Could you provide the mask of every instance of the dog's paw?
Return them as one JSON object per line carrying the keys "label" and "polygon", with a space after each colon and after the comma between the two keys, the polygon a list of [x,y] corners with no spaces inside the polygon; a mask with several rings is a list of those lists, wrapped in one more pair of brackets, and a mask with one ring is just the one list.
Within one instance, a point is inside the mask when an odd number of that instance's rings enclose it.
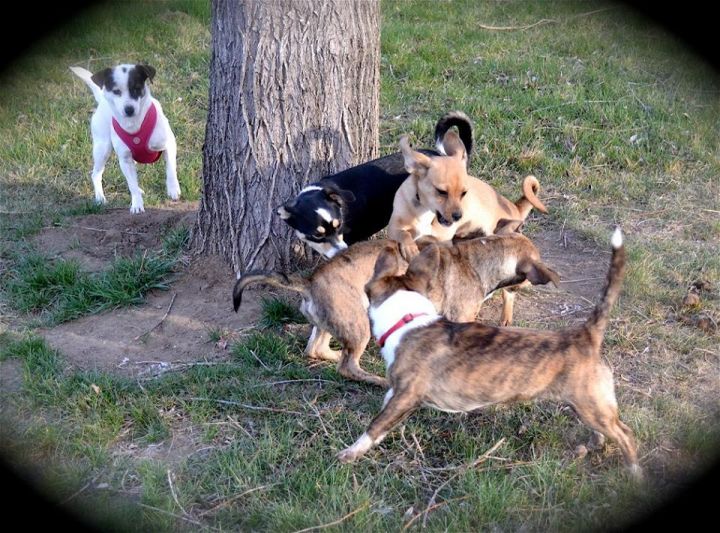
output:
{"label": "dog's paw", "polygon": [[107,201],[105,196],[103,192],[100,192],[95,194],[95,203],[99,205],[103,205],[107,204]]}
{"label": "dog's paw", "polygon": [[353,462],[358,458],[359,454],[354,450],[350,447],[345,449],[338,453],[336,457],[340,462],[345,464]]}
{"label": "dog's paw", "polygon": [[419,249],[417,245],[414,241],[410,241],[412,242],[401,243],[399,247],[401,255],[406,261],[410,262],[413,258],[419,254]]}
{"label": "dog's paw", "polygon": [[175,201],[180,199],[181,195],[181,192],[179,186],[175,186],[171,187],[167,187],[167,195],[170,199]]}
{"label": "dog's paw", "polygon": [[130,208],[130,213],[135,214],[144,213],[144,207],[142,203],[140,204],[132,204]]}

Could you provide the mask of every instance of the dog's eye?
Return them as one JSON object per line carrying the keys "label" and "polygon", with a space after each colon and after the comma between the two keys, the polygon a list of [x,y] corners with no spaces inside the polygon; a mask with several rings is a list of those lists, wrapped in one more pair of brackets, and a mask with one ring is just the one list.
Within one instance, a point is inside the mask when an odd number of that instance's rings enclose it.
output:
{"label": "dog's eye", "polygon": [[465,197],[465,195],[466,195],[468,191],[466,190],[467,191],[463,191],[461,194],[461,198]]}
{"label": "dog's eye", "polygon": [[447,197],[448,194],[447,191],[441,190],[437,188],[436,189],[437,192],[440,196]]}
{"label": "dog's eye", "polygon": [[112,91],[114,95],[120,96],[122,94],[120,90],[116,89]]}

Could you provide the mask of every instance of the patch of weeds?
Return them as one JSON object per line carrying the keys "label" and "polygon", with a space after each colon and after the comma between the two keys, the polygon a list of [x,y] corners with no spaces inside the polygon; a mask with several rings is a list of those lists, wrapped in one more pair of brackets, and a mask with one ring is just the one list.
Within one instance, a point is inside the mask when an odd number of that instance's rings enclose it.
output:
{"label": "patch of weeds", "polygon": [[106,272],[92,274],[82,271],[76,260],[50,259],[35,252],[19,261],[10,272],[6,290],[9,302],[15,308],[24,313],[36,313],[45,317],[48,324],[58,324],[87,314],[98,313],[109,309],[141,303],[146,293],[153,289],[168,290],[167,280],[177,261],[175,257],[163,254],[147,253],[130,258],[118,257]]}
{"label": "patch of weeds", "polygon": [[81,283],[85,276],[81,270],[78,262],[71,260],[61,260],[53,261],[45,256],[33,253],[21,259],[12,272],[6,286],[12,305],[18,310],[25,313],[44,310],[54,305],[76,286]]}
{"label": "patch of weeds", "polygon": [[186,247],[189,241],[190,231],[188,227],[177,227],[169,230],[163,238],[163,251],[167,256],[175,257],[179,255]]}
{"label": "patch of weeds", "polygon": [[279,327],[285,324],[292,323],[304,323],[308,322],[296,306],[284,299],[280,298],[273,298],[263,297],[261,304],[262,309],[259,324],[261,328],[266,328]]}
{"label": "patch of weeds", "polygon": [[261,366],[267,368],[272,365],[277,369],[288,361],[290,348],[288,343],[284,337],[273,333],[263,332],[255,332],[241,342],[234,344],[231,349],[231,353],[235,358],[251,367]]}

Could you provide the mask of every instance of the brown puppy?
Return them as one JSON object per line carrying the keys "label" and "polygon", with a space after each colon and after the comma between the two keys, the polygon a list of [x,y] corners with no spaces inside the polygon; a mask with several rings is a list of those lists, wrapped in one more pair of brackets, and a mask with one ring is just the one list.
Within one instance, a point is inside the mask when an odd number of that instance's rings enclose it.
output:
{"label": "brown puppy", "polygon": [[382,348],[391,388],[386,395],[383,409],[370,424],[366,432],[350,447],[339,453],[338,457],[343,463],[355,460],[381,441],[388,432],[421,405],[429,405],[448,412],[465,412],[497,403],[538,398],[552,398],[570,403],[584,422],[597,432],[617,442],[632,473],[641,476],[633,433],[619,418],[611,370],[601,359],[600,350],[610,311],[619,294],[625,266],[625,253],[619,228],[612,237],[613,252],[606,286],[600,301],[584,325],[552,331],[493,327],[475,323],[457,323],[441,318],[425,295],[441,260],[437,246],[429,246],[411,263],[403,276],[397,276],[399,254],[389,247],[379,256],[372,279],[366,286],[373,332]]}
{"label": "brown puppy", "polygon": [[[302,296],[301,310],[313,327],[305,352],[308,357],[338,362],[338,371],[345,377],[387,387],[387,379],[368,373],[360,368],[359,361],[371,337],[370,325],[367,316],[368,301],[363,288],[371,278],[378,255],[387,247],[397,251],[397,242],[386,240],[373,240],[357,243],[322,265],[308,278],[276,272],[256,271],[245,274],[236,283],[233,293],[234,309],[238,310],[244,288],[253,283],[264,283],[299,292]],[[439,248],[440,263],[436,269],[429,298],[453,320],[474,320],[485,298],[498,288],[517,284],[527,280],[535,284],[553,282],[557,285],[559,279],[556,273],[542,263],[537,249],[528,238],[512,231],[513,225],[508,225],[509,234],[462,241],[453,246],[448,244]],[[332,336],[342,345],[342,353],[331,350],[329,344]],[[408,264],[399,257],[396,267],[398,276],[404,271]]]}
{"label": "brown puppy", "polygon": [[523,196],[514,204],[498,193],[486,182],[468,175],[466,170],[467,156],[463,143],[455,132],[448,130],[439,146],[448,155],[442,156],[429,156],[411,149],[407,136],[400,138],[400,147],[409,176],[396,192],[388,232],[388,237],[399,242],[403,256],[407,259],[414,257],[419,251],[415,241],[420,236],[431,235],[442,241],[450,240],[455,236],[462,237],[468,234],[481,232],[485,235],[493,235],[501,219],[525,220],[533,206],[544,213],[548,212],[536,195],[540,183],[534,176],[527,176],[523,183]]}

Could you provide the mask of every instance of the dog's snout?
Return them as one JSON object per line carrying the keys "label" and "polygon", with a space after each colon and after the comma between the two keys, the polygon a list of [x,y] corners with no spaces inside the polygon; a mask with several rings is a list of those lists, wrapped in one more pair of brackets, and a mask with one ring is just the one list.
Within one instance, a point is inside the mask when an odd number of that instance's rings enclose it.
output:
{"label": "dog's snout", "polygon": [[463,214],[462,211],[459,210],[452,213],[452,217],[453,221],[457,221],[461,219]]}
{"label": "dog's snout", "polygon": [[130,117],[134,115],[135,109],[133,106],[127,105],[124,109],[126,116]]}

